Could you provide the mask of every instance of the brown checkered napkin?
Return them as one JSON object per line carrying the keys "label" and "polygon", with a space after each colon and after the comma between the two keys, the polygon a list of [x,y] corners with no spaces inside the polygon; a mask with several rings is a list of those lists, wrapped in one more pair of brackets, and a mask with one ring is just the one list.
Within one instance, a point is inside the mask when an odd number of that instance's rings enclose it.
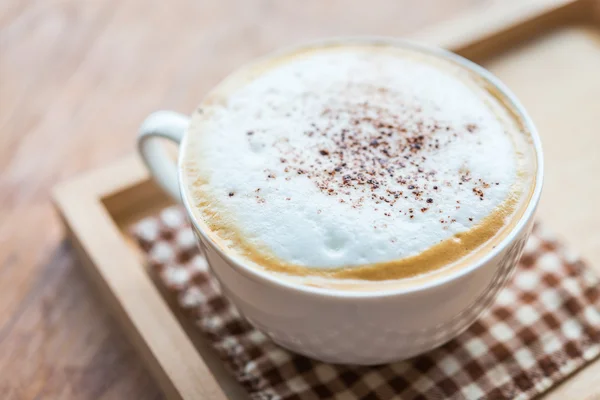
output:
{"label": "brown checkered napkin", "polygon": [[566,252],[544,231],[536,227],[513,279],[501,293],[493,306],[472,326],[457,338],[435,350],[407,361],[374,367],[355,367],[324,364],[283,350],[246,322],[220,293],[217,284],[208,274],[206,261],[199,253],[183,212],[178,208],[167,208],[156,217],[146,219],[132,228],[135,236],[149,256],[150,264],[165,285],[177,295],[181,306],[191,314],[240,383],[247,389],[253,399],[387,399],[391,398],[414,399],[528,399],[545,391],[600,354],[600,290],[598,278],[579,260]]}

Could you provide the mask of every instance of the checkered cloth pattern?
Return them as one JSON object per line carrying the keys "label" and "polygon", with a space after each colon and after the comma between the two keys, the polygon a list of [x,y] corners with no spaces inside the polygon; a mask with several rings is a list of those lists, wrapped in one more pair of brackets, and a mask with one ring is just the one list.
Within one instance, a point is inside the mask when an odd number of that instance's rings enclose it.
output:
{"label": "checkered cloth pattern", "polygon": [[197,249],[195,239],[182,209],[172,207],[163,210],[159,215],[145,219],[132,227],[132,233],[148,256],[150,267],[162,283],[177,297],[179,305],[193,318],[237,379],[255,400],[286,399],[529,399],[544,392],[600,354],[600,282],[591,270],[576,257],[564,250],[555,239],[539,226],[535,228],[512,280],[500,293],[492,308],[485,312],[475,324],[457,338],[430,352],[406,361],[373,367],[339,366],[315,361],[282,349],[240,317],[234,307],[220,293],[218,283],[209,275],[207,262]]}

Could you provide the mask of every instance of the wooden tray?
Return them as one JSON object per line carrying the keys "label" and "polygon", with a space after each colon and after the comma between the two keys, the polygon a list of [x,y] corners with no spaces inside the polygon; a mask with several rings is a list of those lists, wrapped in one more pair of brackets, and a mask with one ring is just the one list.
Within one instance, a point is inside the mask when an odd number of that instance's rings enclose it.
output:
{"label": "wooden tray", "polygon": [[[539,215],[551,229],[559,233],[589,260],[592,265],[600,268],[600,214],[595,208],[600,202],[600,180],[594,176],[600,169],[600,157],[595,157],[600,141],[600,0],[545,0],[505,5],[499,2],[482,10],[475,10],[434,29],[414,35],[415,39],[448,48],[485,66],[507,83],[525,104],[539,128],[543,141],[547,166],[545,188]],[[54,200],[83,264],[99,287],[149,368],[169,398],[204,399],[244,398],[248,397],[228,373],[201,336],[160,291],[144,268],[143,254],[124,232],[127,226],[169,204],[167,197],[154,185],[137,156],[133,155],[121,161],[60,184],[54,189]],[[600,359],[549,393],[545,398],[600,398]]]}

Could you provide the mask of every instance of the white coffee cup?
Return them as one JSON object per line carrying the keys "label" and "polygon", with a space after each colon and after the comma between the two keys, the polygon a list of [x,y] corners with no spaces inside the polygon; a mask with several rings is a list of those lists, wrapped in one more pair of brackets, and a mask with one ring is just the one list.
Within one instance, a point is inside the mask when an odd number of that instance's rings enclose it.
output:
{"label": "white coffee cup", "polygon": [[282,346],[303,355],[332,363],[373,365],[406,359],[436,347],[450,340],[469,327],[492,302],[513,271],[532,228],[534,214],[540,197],[543,178],[543,161],[541,144],[534,125],[517,99],[500,81],[484,69],[465,59],[441,49],[432,49],[394,39],[378,38],[341,38],[327,42],[359,41],[363,43],[382,43],[419,49],[454,61],[479,75],[492,84],[511,104],[530,133],[537,161],[537,169],[533,193],[521,218],[501,242],[487,254],[473,263],[450,273],[433,278],[417,285],[379,291],[358,292],[311,287],[280,279],[270,272],[246,266],[231,257],[218,246],[207,232],[204,223],[193,217],[192,206],[181,183],[181,156],[177,167],[167,155],[157,139],[166,138],[185,148],[188,117],[170,111],[159,111],[149,116],[141,126],[138,141],[140,153],[158,184],[173,197],[184,204],[201,247],[214,274],[220,282],[223,291],[247,320]]}

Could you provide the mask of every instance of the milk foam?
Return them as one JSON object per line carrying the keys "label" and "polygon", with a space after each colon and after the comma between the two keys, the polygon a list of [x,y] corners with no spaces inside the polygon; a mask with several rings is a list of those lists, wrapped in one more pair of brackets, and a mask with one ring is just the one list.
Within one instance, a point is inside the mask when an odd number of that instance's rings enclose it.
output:
{"label": "milk foam", "polygon": [[467,70],[448,61],[408,50],[390,49],[386,51],[365,46],[342,46],[303,52],[237,75],[209,97],[192,126],[185,160],[187,167],[186,178],[201,217],[231,249],[242,254],[256,252],[273,261],[314,270],[334,270],[392,261],[417,255],[447,240],[460,241],[460,234],[470,231],[494,213],[505,219],[511,211],[508,201],[521,195],[519,137],[523,135],[506,110]]}

